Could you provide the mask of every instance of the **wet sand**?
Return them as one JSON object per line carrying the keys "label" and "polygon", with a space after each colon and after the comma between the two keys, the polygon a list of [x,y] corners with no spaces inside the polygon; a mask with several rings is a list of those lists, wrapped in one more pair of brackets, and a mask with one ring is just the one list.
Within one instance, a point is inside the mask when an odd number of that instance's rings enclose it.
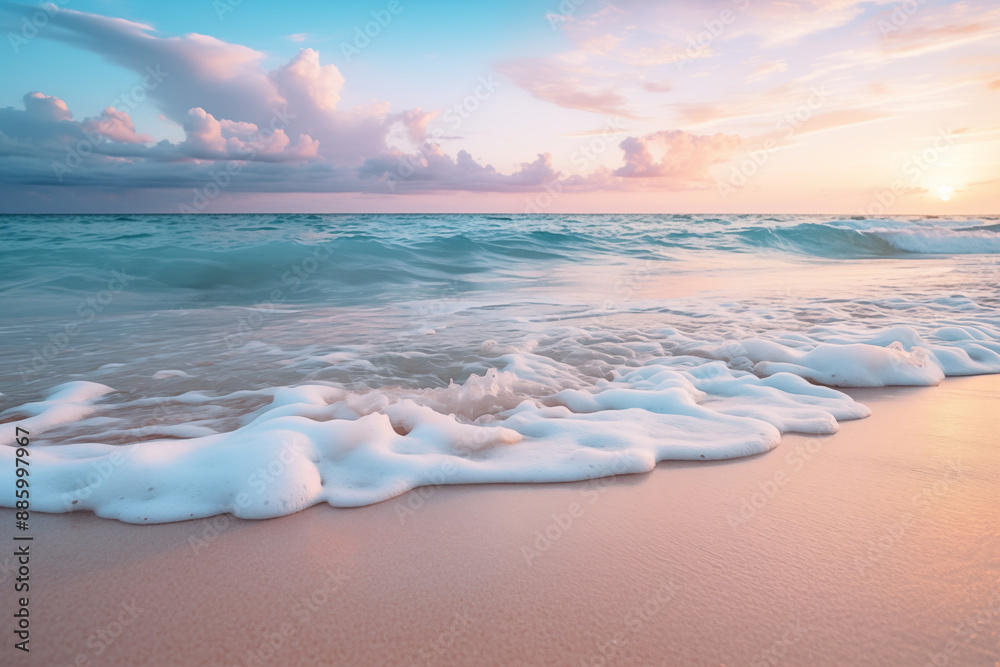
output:
{"label": "wet sand", "polygon": [[698,464],[664,463],[648,474],[569,484],[440,487],[422,489],[378,505],[351,510],[318,506],[295,515],[259,522],[223,518],[150,526],[127,525],[86,514],[31,515],[31,653],[13,649],[13,510],[0,510],[4,548],[0,564],[4,665],[706,665],[1000,665],[1000,376],[949,379],[937,388],[852,390],[851,394],[874,409],[872,418],[843,424],[839,434],[822,438],[788,435],[775,451],[748,459]]}

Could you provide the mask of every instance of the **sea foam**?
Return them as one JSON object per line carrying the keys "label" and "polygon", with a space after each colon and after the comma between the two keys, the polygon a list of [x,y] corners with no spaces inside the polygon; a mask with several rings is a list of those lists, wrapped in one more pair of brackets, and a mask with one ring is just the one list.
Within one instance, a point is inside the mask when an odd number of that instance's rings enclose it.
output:
{"label": "sea foam", "polygon": [[[988,219],[845,219],[832,216],[550,216],[154,216],[120,219],[0,217],[6,240],[0,254],[19,270],[0,275],[0,287],[9,305],[0,315],[4,332],[0,464],[13,466],[16,426],[30,433],[31,508],[51,512],[86,510],[132,523],[180,520],[225,513],[254,518],[282,516],[320,502],[347,507],[375,503],[430,484],[567,481],[649,471],[661,460],[709,461],[761,454],[779,446],[782,433],[832,434],[841,421],[866,417],[870,412],[836,387],[938,384],[947,376],[1000,372],[1000,304],[997,294],[998,225]],[[0,486],[0,506],[15,506],[14,486]],[[108,288],[114,273],[128,277],[123,289]]]}
{"label": "sea foam", "polygon": [[[173,400],[209,415],[225,401],[255,399],[266,404],[246,414],[240,427],[219,433],[203,426],[127,444],[81,441],[32,449],[32,507],[42,511],[91,510],[102,516],[133,523],[175,521],[227,512],[246,518],[273,518],[322,502],[337,506],[358,506],[382,501],[422,485],[503,482],[557,482],[650,471],[660,460],[724,460],[766,452],[779,444],[782,433],[830,434],[837,431],[839,421],[864,418],[869,409],[829,386],[934,385],[949,371],[968,371],[969,354],[959,346],[979,338],[967,329],[945,328],[941,335],[954,341],[931,344],[906,327],[868,338],[889,344],[797,342],[799,349],[759,337],[696,351],[687,336],[668,332],[656,343],[635,346],[651,354],[638,367],[621,366],[590,383],[570,380],[572,369],[526,349],[515,353],[498,350],[497,367],[444,388],[412,389],[391,386],[361,392],[319,383],[216,396],[190,391]],[[46,399],[6,411],[8,431],[19,425],[36,436],[70,419],[113,433],[110,425],[142,400],[112,403],[115,393],[108,385],[74,382],[53,388]],[[976,370],[1000,372],[1000,355],[985,346]],[[654,356],[674,339],[698,355]],[[10,488],[0,491],[2,505],[13,506],[15,496]],[[3,447],[0,457],[13,466],[14,448]],[[753,370],[738,370],[743,358]]]}

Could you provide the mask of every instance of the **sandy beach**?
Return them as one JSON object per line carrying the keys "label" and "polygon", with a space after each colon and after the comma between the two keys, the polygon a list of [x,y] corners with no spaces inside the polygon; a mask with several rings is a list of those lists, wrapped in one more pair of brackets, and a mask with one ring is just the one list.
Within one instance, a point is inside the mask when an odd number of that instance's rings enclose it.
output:
{"label": "sandy beach", "polygon": [[123,2],[63,0],[43,3],[0,2],[4,82],[0,92],[0,540],[0,667],[621,666],[708,667],[1000,667],[1000,73],[1000,3],[988,0],[526,0],[515,2]]}
{"label": "sandy beach", "polygon": [[[777,450],[748,459],[696,464],[662,463],[651,473],[568,484],[429,487],[360,510],[318,506],[291,516],[259,522],[224,518],[148,526],[128,525],[87,514],[33,515],[31,653],[8,664],[57,665],[516,665],[971,665],[1000,666],[1000,403],[1000,376],[947,379],[939,388],[850,390],[875,413],[829,437],[786,436]],[[3,510],[2,521],[9,541],[14,512]],[[12,596],[4,595],[3,614],[10,624]],[[15,576],[5,560],[5,589]]]}

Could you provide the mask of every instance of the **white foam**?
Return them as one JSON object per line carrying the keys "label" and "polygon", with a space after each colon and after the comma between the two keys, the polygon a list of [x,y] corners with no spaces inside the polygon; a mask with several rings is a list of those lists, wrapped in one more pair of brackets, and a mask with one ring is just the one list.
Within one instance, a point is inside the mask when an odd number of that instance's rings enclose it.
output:
{"label": "white foam", "polygon": [[875,228],[864,231],[882,239],[902,251],[923,254],[1000,254],[1000,234],[990,231],[960,231],[943,228],[913,228],[907,229]]}
{"label": "white foam", "polygon": [[859,343],[838,345],[820,343],[806,351],[791,348],[776,342],[755,338],[717,348],[713,355],[728,359],[749,359],[755,372],[766,376],[778,373],[791,373],[824,385],[848,387],[865,387],[895,385],[937,385],[945,378],[943,370],[935,363],[928,349],[918,346],[906,351],[901,343],[895,342],[885,347]]}
{"label": "white foam", "polygon": [[[778,446],[782,432],[835,433],[839,421],[867,417],[869,411],[833,386],[935,385],[946,375],[1000,371],[1000,334],[990,320],[942,321],[940,327],[865,329],[859,324],[826,324],[803,331],[782,331],[726,342],[705,340],[670,329],[647,332],[548,328],[546,337],[530,335],[501,345],[493,340],[472,343],[480,371],[447,386],[387,387],[362,391],[331,383],[251,388],[221,394],[194,389],[175,396],[107,399],[111,386],[77,381],[54,387],[44,399],[2,413],[20,418],[3,430],[6,438],[17,424],[32,433],[32,508],[60,512],[85,509],[127,522],[163,522],[230,512],[250,519],[288,514],[320,502],[349,507],[378,502],[426,484],[565,481],[647,471],[663,460],[716,460],[759,454]],[[412,377],[430,376],[437,361],[432,355],[404,348]],[[324,361],[360,366],[362,360],[340,351]],[[13,486],[0,488],[0,505],[13,506]],[[12,464],[15,448],[0,446],[0,465]],[[304,353],[292,364],[315,365],[318,356]],[[136,428],[153,410],[159,411],[153,426]],[[200,387],[200,378],[189,378],[185,387]]]}
{"label": "white foam", "polygon": [[[53,512],[84,509],[127,522],[162,522],[229,512],[248,519],[285,515],[321,501],[344,507],[378,502],[420,485],[439,483],[528,482],[566,481],[650,470],[657,461],[723,459],[764,452],[778,445],[781,430],[826,433],[836,430],[836,419],[864,417],[868,411],[846,395],[787,376],[764,379],[726,369],[721,363],[704,361],[689,371],[655,363],[618,374],[616,379],[539,398],[518,394],[519,378],[511,370],[495,370],[441,390],[381,390],[357,394],[322,384],[272,390],[272,403],[235,431],[177,440],[158,439],[127,446],[93,443],[37,447],[32,450],[33,508]],[[46,420],[63,408],[68,398],[94,397],[111,389],[97,385],[59,393],[44,404],[35,404],[36,419]],[[509,355],[509,367],[538,367],[531,355]],[[2,490],[3,505],[15,502],[11,489]],[[2,448],[0,458],[11,459],[14,449]],[[195,434],[178,427],[176,435]],[[195,395],[177,397],[195,403]]]}
{"label": "white foam", "polygon": [[95,411],[93,400],[115,390],[110,387],[98,383],[83,381],[75,381],[59,385],[49,390],[44,400],[25,404],[0,412],[0,418],[11,414],[22,416],[21,419],[10,422],[0,435],[0,445],[12,445],[15,441],[15,427],[19,427],[27,431],[32,435],[38,435],[58,425],[74,422],[84,418]]}
{"label": "white foam", "polygon": [[185,371],[179,370],[162,370],[153,374],[153,379],[166,379],[176,377],[193,377]]}

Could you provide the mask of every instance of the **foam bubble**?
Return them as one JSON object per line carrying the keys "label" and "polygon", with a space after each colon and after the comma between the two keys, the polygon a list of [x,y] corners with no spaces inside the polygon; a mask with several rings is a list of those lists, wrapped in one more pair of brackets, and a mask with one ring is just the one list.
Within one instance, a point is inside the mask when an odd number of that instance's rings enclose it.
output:
{"label": "foam bubble", "polygon": [[[781,431],[828,433],[836,430],[836,420],[864,417],[867,410],[842,393],[809,386],[798,378],[783,376],[761,379],[704,361],[689,371],[653,363],[581,389],[568,389],[543,398],[520,394],[514,372],[493,370],[442,389],[418,391],[385,389],[359,393],[321,384],[276,388],[270,404],[237,430],[179,439],[156,439],[122,447],[94,442],[33,448],[33,508],[56,512],[85,509],[127,522],[163,522],[228,512],[247,518],[265,518],[291,513],[320,502],[346,507],[377,502],[424,484],[565,481],[647,471],[661,460],[714,460],[761,453],[778,445]],[[35,427],[54,422],[66,406],[102,395],[111,388],[89,385],[62,388],[48,402],[33,404]],[[528,354],[508,365],[535,366]],[[8,506],[14,502],[13,491],[5,489],[1,501]],[[188,394],[180,398],[192,404],[207,397]],[[11,459],[14,449],[2,448],[0,458]]]}

